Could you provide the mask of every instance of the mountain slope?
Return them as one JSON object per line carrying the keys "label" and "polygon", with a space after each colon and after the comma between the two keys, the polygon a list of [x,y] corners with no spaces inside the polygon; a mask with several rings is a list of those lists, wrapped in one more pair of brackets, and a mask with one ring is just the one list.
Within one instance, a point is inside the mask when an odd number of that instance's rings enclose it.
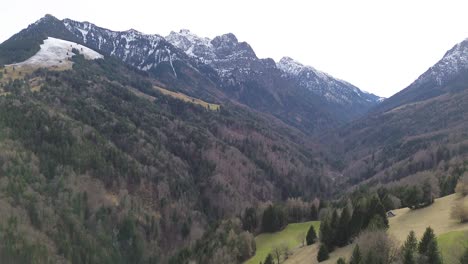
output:
{"label": "mountain slope", "polygon": [[468,69],[465,63],[468,54],[465,49],[466,42],[462,42],[446,53],[443,59],[419,77],[417,81],[401,92],[386,100],[370,114],[341,128],[332,136],[328,138],[334,152],[333,156],[340,157],[338,162],[342,169],[343,176],[342,181],[349,185],[365,182],[375,185],[380,183],[385,184],[422,171],[434,171],[439,178],[442,184],[446,175],[457,177],[467,168],[468,146]]}
{"label": "mountain slope", "polygon": [[[223,102],[219,111],[210,111],[200,106],[164,95],[156,87],[162,82],[109,56],[96,60],[86,60],[84,55],[74,55],[72,69],[61,71],[46,68],[22,75],[19,79],[2,83],[1,90],[9,95],[0,96],[0,143],[2,147],[0,173],[0,209],[1,215],[0,238],[7,225],[25,244],[14,244],[24,253],[29,246],[39,248],[30,255],[57,263],[82,263],[84,258],[90,263],[151,263],[156,261],[166,263],[178,250],[194,244],[224,219],[238,217],[246,207],[297,196],[312,197],[328,195],[331,182],[326,176],[327,167],[305,135],[268,115],[263,115],[234,103]],[[237,255],[236,247],[227,252],[221,239],[209,252],[193,252],[192,258],[208,264],[216,253],[241,259],[247,256]],[[233,236],[249,240],[251,234],[233,228]],[[31,88],[33,84],[40,87],[35,93]],[[46,46],[52,38],[44,40]],[[70,43],[63,40],[54,43]]]}
{"label": "mountain slope", "polygon": [[319,71],[310,66],[306,66],[288,57],[284,57],[277,63],[277,67],[283,71],[286,77],[290,79],[299,87],[307,91],[314,93],[322,99],[330,110],[338,118],[344,121],[348,121],[364,115],[368,110],[378,104],[384,99],[375,95],[364,92],[351,84],[333,77],[325,73]]}
{"label": "mountain slope", "polygon": [[[317,71],[286,58],[277,63],[270,59],[259,59],[248,43],[244,42],[239,42],[233,34],[227,34],[210,39],[200,37],[187,30],[182,30],[178,32],[172,32],[165,38],[175,46],[185,51],[187,55],[211,66],[217,71],[220,77],[225,91],[242,102],[257,109],[266,109],[293,125],[311,130],[322,130],[328,126],[332,127],[362,115],[373,106],[380,102],[378,97],[363,92],[350,84]],[[289,113],[279,113],[274,111],[279,108]],[[256,101],[263,97],[263,101]],[[318,129],[313,126],[322,126]],[[307,123],[309,118],[312,123]],[[319,115],[314,113],[319,111]]]}
{"label": "mountain slope", "polygon": [[376,109],[376,111],[386,111],[401,105],[426,100],[448,92],[456,92],[459,87],[453,87],[447,84],[453,81],[461,75],[465,73],[468,68],[468,40],[465,40],[457,44],[445,54],[441,60],[431,67],[409,86],[382,103]]}

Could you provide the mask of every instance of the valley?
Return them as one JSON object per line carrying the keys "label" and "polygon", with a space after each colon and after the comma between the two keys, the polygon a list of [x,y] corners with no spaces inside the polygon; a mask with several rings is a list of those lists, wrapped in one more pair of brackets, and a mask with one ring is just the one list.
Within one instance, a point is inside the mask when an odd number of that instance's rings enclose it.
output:
{"label": "valley", "polygon": [[[83,263],[206,264],[231,263],[264,264],[269,253],[276,247],[276,255],[270,263],[298,264],[315,263],[337,263],[340,257],[352,258],[356,244],[370,245],[362,251],[363,263],[377,263],[388,245],[395,246],[382,263],[402,262],[402,256],[433,264],[456,263],[464,253],[468,229],[467,221],[452,218],[452,207],[466,200],[463,189],[468,181],[468,39],[458,43],[408,87],[390,98],[380,97],[289,57],[278,60],[258,57],[252,47],[231,33],[205,38],[186,30],[171,33],[166,37],[132,30],[116,31],[91,24],[47,15],[0,44],[0,242],[0,263]],[[410,231],[414,231],[417,241],[426,236],[423,249],[401,248]],[[311,225],[319,237],[312,246],[302,245]],[[370,249],[381,242],[385,245],[375,252]]]}

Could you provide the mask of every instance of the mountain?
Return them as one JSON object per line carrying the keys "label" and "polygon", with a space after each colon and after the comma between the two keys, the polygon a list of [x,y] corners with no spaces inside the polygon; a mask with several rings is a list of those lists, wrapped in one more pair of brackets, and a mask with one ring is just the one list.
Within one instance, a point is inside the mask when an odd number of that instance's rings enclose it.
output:
{"label": "mountain", "polygon": [[[283,120],[298,127],[305,127],[310,130],[314,130],[314,124],[307,124],[307,118],[323,127],[327,126],[327,122],[332,122],[332,126],[361,116],[372,107],[379,103],[381,98],[361,91],[357,87],[316,70],[311,67],[306,67],[288,58],[284,58],[278,64],[270,59],[259,59],[249,44],[245,42],[239,42],[233,34],[226,34],[212,39],[199,37],[188,30],[182,30],[178,32],[172,32],[165,38],[175,46],[186,52],[187,55],[211,66],[217,71],[222,81],[221,85],[228,94],[246,104],[257,109],[268,109],[267,111],[275,113],[274,109],[280,108],[290,112],[283,117],[283,113],[276,113]],[[293,105],[301,105],[301,109],[295,109]],[[320,116],[310,114],[320,111]],[[263,102],[258,102],[258,98],[265,98]],[[329,116],[327,121],[323,116]],[[252,94],[257,90],[259,94]],[[271,95],[269,101],[267,95]]]}
{"label": "mountain", "polygon": [[[154,44],[137,32],[113,33],[84,23],[71,27],[72,22],[47,16],[0,45],[1,60],[6,63],[0,69],[0,187],[0,246],[2,257],[7,256],[6,263],[28,263],[30,258],[45,263],[177,263],[177,256],[188,256],[199,263],[233,263],[229,261],[215,261],[221,257],[241,262],[252,255],[253,234],[243,230],[239,220],[247,207],[262,208],[272,201],[282,201],[290,197],[302,197],[309,200],[330,195],[333,180],[328,175],[331,171],[315,142],[306,134],[273,116],[221,97],[224,92],[197,67],[198,63],[164,40]],[[153,44],[168,50],[153,70],[143,71],[132,64],[146,47]],[[199,97],[191,97],[182,91],[193,91],[193,95],[202,94],[194,84],[203,85],[207,96],[218,100],[219,107],[207,108],[202,105],[211,105]],[[70,31],[81,26],[89,32]],[[229,240],[219,237],[218,233],[229,234]],[[197,246],[206,246],[206,250],[197,250]],[[126,42],[132,36],[137,40]],[[158,61],[156,56],[147,60]],[[186,60],[177,62],[179,57]]]}
{"label": "mountain", "polygon": [[338,130],[325,141],[333,146],[329,149],[334,150],[332,156],[336,157],[343,176],[341,181],[351,185],[365,182],[373,185],[387,184],[424,171],[428,171],[437,176],[441,184],[441,190],[449,177],[458,177],[467,169],[468,147],[468,84],[468,42],[465,40],[448,51],[445,56],[408,87],[395,95],[385,100],[366,116],[348,124]]}
{"label": "mountain", "polygon": [[334,113],[337,118],[348,121],[364,115],[370,109],[385,99],[363,91],[349,83],[342,80],[337,79],[310,66],[306,66],[288,57],[284,57],[277,63],[277,67],[283,71],[285,76],[293,81],[295,85],[318,96],[327,104],[327,108]]}
{"label": "mountain", "polygon": [[445,54],[441,60],[431,67],[409,86],[382,103],[375,109],[378,111],[385,111],[405,104],[422,101],[442,95],[449,92],[455,92],[460,88],[448,84],[456,79],[461,75],[465,73],[468,68],[468,39],[457,44]]}
{"label": "mountain", "polygon": [[88,22],[79,22],[69,19],[59,20],[52,16],[48,15],[3,43],[3,50],[7,52],[10,45],[13,49],[19,45],[26,45],[26,51],[15,55],[0,56],[0,63],[6,64],[23,60],[31,56],[39,50],[39,46],[46,37],[55,37],[76,42],[95,50],[107,56],[115,56],[128,64],[157,78],[162,84],[171,89],[212,102],[218,102],[229,100],[243,104],[253,109],[273,116],[292,126],[300,129],[307,134],[320,134],[362,115],[379,102],[377,97],[363,92],[354,86],[325,74],[315,75],[306,73],[311,67],[305,67],[300,77],[285,71],[285,60],[277,64],[271,59],[259,59],[249,44],[245,42],[239,42],[235,36],[230,33],[210,39],[199,37],[187,30],[182,30],[178,33],[173,32],[167,37],[145,34],[132,29],[120,32],[105,29]]}

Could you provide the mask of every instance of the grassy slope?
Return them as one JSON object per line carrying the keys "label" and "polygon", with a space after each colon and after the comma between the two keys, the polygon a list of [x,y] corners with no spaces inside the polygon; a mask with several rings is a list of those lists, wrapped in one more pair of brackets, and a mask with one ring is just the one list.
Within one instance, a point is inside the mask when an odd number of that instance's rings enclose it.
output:
{"label": "grassy slope", "polygon": [[220,105],[216,104],[208,103],[204,101],[203,100],[188,96],[184,94],[183,93],[170,91],[160,87],[154,87],[158,90],[165,95],[168,95],[183,101],[195,104],[200,105],[210,110],[215,110],[215,111],[220,109]]}
{"label": "grassy slope", "polygon": [[[452,259],[457,255],[451,254],[454,250],[454,245],[458,245],[460,238],[468,247],[468,232],[461,232],[468,229],[468,223],[462,224],[450,218],[450,213],[452,206],[457,199],[460,199],[455,193],[435,200],[434,204],[428,207],[416,210],[411,210],[407,208],[398,209],[393,211],[397,216],[389,219],[390,225],[388,232],[398,240],[403,242],[411,230],[415,231],[418,238],[421,238],[427,226],[431,226],[434,230],[440,244],[440,248],[443,254],[445,262],[449,264],[454,263]],[[316,245],[300,248],[290,258],[285,264],[312,264],[317,263],[316,256],[318,251]],[[320,263],[327,264],[334,264],[340,256],[349,259],[354,246],[350,245],[346,247],[337,249],[330,254],[330,259]]]}
{"label": "grassy slope", "polygon": [[289,248],[293,249],[301,245],[301,242],[298,235],[307,233],[308,230],[311,224],[314,225],[316,232],[318,232],[320,223],[319,221],[311,221],[309,222],[290,224],[283,230],[275,233],[271,233],[261,234],[255,238],[257,248],[256,255],[247,261],[246,264],[257,264],[261,261],[263,262],[268,253],[270,253],[273,246],[278,245],[285,243],[289,246]]}
{"label": "grassy slope", "polygon": [[441,235],[437,238],[440,250],[442,254],[443,258],[445,264],[458,264],[458,261],[461,256],[466,248],[468,248],[468,231],[453,231]]}

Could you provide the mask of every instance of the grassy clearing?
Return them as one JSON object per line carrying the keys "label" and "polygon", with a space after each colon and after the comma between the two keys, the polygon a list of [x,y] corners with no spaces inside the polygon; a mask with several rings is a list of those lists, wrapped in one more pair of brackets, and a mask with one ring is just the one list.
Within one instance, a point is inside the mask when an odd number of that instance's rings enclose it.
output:
{"label": "grassy clearing", "polygon": [[411,230],[415,231],[417,237],[420,238],[423,234],[427,226],[429,226],[434,229],[435,234],[439,235],[453,231],[468,230],[468,224],[462,224],[450,217],[451,209],[455,202],[459,199],[463,199],[456,194],[452,194],[435,200],[434,204],[428,207],[415,210],[411,210],[407,208],[400,209],[392,211],[397,215],[389,219],[390,226],[389,233],[396,237],[399,241],[404,241]]}
{"label": "grassy clearing", "polygon": [[320,223],[319,221],[311,221],[309,222],[290,224],[283,230],[278,232],[261,234],[255,238],[257,248],[255,256],[248,260],[245,264],[257,264],[264,261],[268,253],[270,253],[273,247],[280,244],[285,243],[292,249],[298,248],[301,244],[301,239],[299,238],[301,234],[306,234],[311,225],[314,225],[316,232],[318,232]]}
{"label": "grassy clearing", "polygon": [[444,263],[447,264],[458,264],[461,256],[466,248],[468,248],[468,231],[453,231],[441,235],[437,237],[438,244],[443,257]]}
{"label": "grassy clearing", "polygon": [[155,86],[154,88],[158,90],[165,95],[168,95],[177,99],[187,102],[195,104],[200,105],[210,110],[216,111],[220,109],[220,105],[216,104],[208,103],[202,100],[188,96],[182,93],[170,91],[160,87]]}
{"label": "grassy clearing", "polygon": [[[388,219],[390,226],[388,233],[393,236],[403,244],[408,234],[412,229],[415,233],[419,240],[428,226],[431,226],[438,237],[438,243],[444,259],[444,262],[449,264],[456,263],[464,248],[468,246],[468,223],[461,224],[456,220],[451,219],[450,215],[451,209],[455,202],[459,199],[468,199],[468,197],[462,198],[456,194],[452,194],[435,200],[434,204],[425,208],[414,210],[407,208],[398,209],[393,211],[397,216]],[[310,246],[297,249],[294,253],[284,264],[313,264],[318,263],[316,259],[318,251],[317,245]],[[345,257],[348,261],[355,245],[347,245],[349,246],[337,249],[330,254],[330,259],[320,264],[335,264],[339,257]]]}

